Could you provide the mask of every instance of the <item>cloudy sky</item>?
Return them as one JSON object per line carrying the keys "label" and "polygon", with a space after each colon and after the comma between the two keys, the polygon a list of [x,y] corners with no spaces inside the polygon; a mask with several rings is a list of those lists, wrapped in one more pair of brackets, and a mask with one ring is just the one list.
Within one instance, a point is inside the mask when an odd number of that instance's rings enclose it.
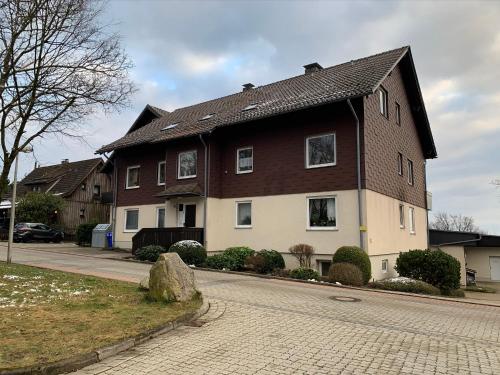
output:
{"label": "cloudy sky", "polygon": [[215,2],[125,1],[111,0],[107,7],[105,19],[123,36],[123,47],[136,65],[131,74],[139,89],[129,110],[107,117],[101,116],[90,118],[83,131],[87,135],[85,143],[59,139],[49,139],[35,145],[36,154],[22,158],[21,175],[32,169],[35,157],[43,165],[60,162],[63,157],[75,160],[92,157],[96,148],[123,135],[144,106],[148,103],[169,110],[239,91],[242,83],[251,82],[260,85],[302,73],[304,64],[317,61],[325,67],[404,45],[411,45],[426,105],[438,150],[439,158],[428,163],[429,190],[433,193],[434,210],[473,216],[480,227],[490,233],[500,234],[500,189],[496,190],[491,181],[500,175],[500,1],[470,2],[380,1],[364,2],[234,1]]}

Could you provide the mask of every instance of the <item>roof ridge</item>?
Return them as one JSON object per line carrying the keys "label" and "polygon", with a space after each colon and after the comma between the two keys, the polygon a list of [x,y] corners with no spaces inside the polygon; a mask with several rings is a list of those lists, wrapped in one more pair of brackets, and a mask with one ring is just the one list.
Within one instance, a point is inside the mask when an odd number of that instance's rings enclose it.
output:
{"label": "roof ridge", "polygon": [[[196,106],[231,97],[232,96],[241,95],[245,94],[250,95],[251,93],[263,88],[273,85],[285,82],[301,77],[305,76],[304,73],[293,76],[261,85],[247,91],[242,91],[236,92],[211,99],[192,104],[184,107],[180,107],[175,109],[168,114],[173,114],[177,111],[190,108]],[[371,55],[347,61],[326,67],[319,71],[314,73],[320,73],[323,71],[332,70],[332,69],[343,65],[361,61],[369,59],[375,57],[383,55],[392,53],[399,50],[409,49],[411,47],[408,45],[381,52]]]}

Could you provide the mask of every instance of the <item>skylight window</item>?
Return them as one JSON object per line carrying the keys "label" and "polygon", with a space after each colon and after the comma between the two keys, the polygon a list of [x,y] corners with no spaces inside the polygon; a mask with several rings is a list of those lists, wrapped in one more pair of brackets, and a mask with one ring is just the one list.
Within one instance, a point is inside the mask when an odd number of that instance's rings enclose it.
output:
{"label": "skylight window", "polygon": [[243,111],[247,111],[252,110],[256,108],[257,108],[258,104],[257,103],[254,103],[250,104],[241,110]]}
{"label": "skylight window", "polygon": [[211,118],[216,114],[214,113],[210,113],[212,114],[208,114],[200,119],[199,121],[202,121],[207,120]]}
{"label": "skylight window", "polygon": [[161,131],[169,130],[174,128],[178,126],[178,123],[173,123],[175,124],[171,124],[161,129]]}

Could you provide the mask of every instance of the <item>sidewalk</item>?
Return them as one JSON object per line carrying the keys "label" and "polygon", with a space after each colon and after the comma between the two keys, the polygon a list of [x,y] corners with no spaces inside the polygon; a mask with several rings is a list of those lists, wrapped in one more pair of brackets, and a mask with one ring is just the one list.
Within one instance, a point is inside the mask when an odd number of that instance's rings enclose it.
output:
{"label": "sidewalk", "polygon": [[[130,256],[131,254],[122,250],[110,250],[79,246],[73,243],[61,243],[57,244],[49,243],[14,243],[12,249],[14,253],[16,249],[23,250],[31,250],[57,253],[81,256],[90,256],[88,257],[115,259],[119,260]],[[7,242],[0,242],[0,248],[7,248]]]}

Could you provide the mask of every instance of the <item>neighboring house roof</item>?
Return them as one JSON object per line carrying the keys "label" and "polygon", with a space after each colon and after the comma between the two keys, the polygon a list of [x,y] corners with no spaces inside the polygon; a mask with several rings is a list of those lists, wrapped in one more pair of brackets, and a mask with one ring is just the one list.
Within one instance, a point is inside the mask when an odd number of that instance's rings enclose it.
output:
{"label": "neighboring house roof", "polygon": [[[411,55],[410,46],[397,49],[337,65],[310,73],[301,75],[220,98],[163,113],[160,117],[141,127],[133,126],[125,136],[112,143],[100,148],[97,154],[146,143],[155,143],[210,132],[219,127],[241,123],[344,100],[360,97],[374,93],[384,79],[388,76],[398,63],[404,61],[402,72],[410,83],[407,87],[414,92],[410,96],[426,158],[433,158],[437,155]],[[154,107],[147,106],[145,110],[152,111]]]}
{"label": "neighboring house roof", "polygon": [[430,229],[429,232],[429,239],[430,245],[436,246],[459,245],[470,247],[500,247],[500,236],[490,235],[473,232],[467,232],[449,231]]}
{"label": "neighboring house roof", "polygon": [[19,183],[20,187],[20,192],[32,191],[32,187],[36,185],[41,187],[41,191],[66,196],[70,195],[87,177],[94,169],[101,166],[103,162],[101,158],[96,158],[81,161],[61,163],[60,164],[36,168],[31,172]]}

